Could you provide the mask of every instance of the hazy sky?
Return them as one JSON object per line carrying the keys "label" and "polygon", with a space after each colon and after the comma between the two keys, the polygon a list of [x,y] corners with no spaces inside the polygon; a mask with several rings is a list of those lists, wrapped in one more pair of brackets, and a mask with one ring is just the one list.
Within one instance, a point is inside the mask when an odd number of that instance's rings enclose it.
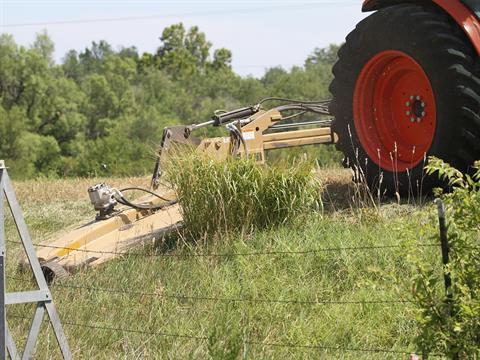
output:
{"label": "hazy sky", "polygon": [[131,0],[82,0],[48,0],[0,0],[0,32],[13,34],[18,44],[27,45],[32,43],[36,33],[45,29],[54,41],[56,48],[55,56],[59,61],[69,49],[82,50],[93,41],[106,40],[115,47],[136,45],[140,52],[146,51],[153,52],[159,45],[159,37],[165,27],[182,21],[186,26],[196,25],[204,32],[214,48],[225,47],[233,51],[233,66],[236,72],[243,75],[261,76],[266,68],[279,65],[289,68],[293,65],[302,65],[306,57],[317,47],[324,47],[331,43],[341,43],[345,37],[365,15],[361,13],[361,0],[314,0],[308,1],[275,0],[242,0],[205,1]]}

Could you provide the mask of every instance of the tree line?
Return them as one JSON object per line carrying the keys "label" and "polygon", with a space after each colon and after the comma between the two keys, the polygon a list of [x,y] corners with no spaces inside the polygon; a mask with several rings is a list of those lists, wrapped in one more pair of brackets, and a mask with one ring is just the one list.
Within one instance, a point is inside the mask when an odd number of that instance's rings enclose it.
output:
{"label": "tree line", "polygon": [[338,47],[334,45],[324,49],[315,49],[302,66],[294,67],[288,71],[280,67],[269,68],[262,78],[240,77],[232,69],[232,52],[224,48],[213,50],[212,45],[198,27],[185,28],[181,23],[164,28],[157,52],[140,54],[135,47],[114,48],[105,41],[93,42],[91,46],[79,52],[72,50],[67,52],[60,63],[54,62],[54,44],[46,32],[39,33],[31,46],[26,47],[18,45],[10,34],[0,34],[0,158],[5,159],[14,177],[18,178],[101,175],[104,168],[111,175],[135,175],[151,171],[155,150],[161,137],[163,128],[168,125],[200,122],[208,120],[215,109],[229,109],[254,103],[263,97],[272,96],[306,99],[324,99],[329,97],[328,88],[331,78],[331,67],[335,60]]}

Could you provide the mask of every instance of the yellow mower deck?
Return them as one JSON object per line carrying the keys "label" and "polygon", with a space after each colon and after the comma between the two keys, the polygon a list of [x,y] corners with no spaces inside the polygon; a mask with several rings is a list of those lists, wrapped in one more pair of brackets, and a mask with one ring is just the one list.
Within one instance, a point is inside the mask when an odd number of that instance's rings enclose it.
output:
{"label": "yellow mower deck", "polygon": [[[121,209],[107,220],[96,220],[77,228],[56,240],[52,242],[43,242],[37,252],[41,264],[53,272],[55,276],[60,276],[56,272],[63,269],[71,272],[82,267],[99,265],[113,258],[142,243],[163,237],[166,234],[179,228],[182,219],[178,203],[174,204],[156,211],[142,210],[127,208]],[[138,200],[143,203],[148,203],[156,205],[164,202],[153,196],[149,196]],[[175,200],[175,194],[170,191],[162,195],[169,200]]]}

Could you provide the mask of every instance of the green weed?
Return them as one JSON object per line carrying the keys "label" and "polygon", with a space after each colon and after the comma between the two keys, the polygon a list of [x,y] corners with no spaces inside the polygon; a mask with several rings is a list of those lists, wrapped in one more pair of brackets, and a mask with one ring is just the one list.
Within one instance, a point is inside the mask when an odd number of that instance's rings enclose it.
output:
{"label": "green weed", "polygon": [[[474,174],[470,176],[461,172],[439,159],[431,158],[426,170],[429,175],[436,174],[452,189],[449,193],[444,194],[437,188],[437,195],[443,198],[446,208],[446,219],[448,223],[449,253],[449,263],[442,268],[441,262],[426,261],[422,250],[411,254],[411,261],[417,270],[414,280],[414,297],[418,307],[417,312],[419,328],[418,344],[428,352],[439,353],[449,358],[477,359],[480,355],[480,268],[478,260],[480,256],[480,161],[474,164]],[[447,273],[450,277],[452,285],[447,290],[444,286],[444,277]],[[429,234],[438,242],[437,231],[433,230]],[[437,223],[433,213],[431,223]]]}
{"label": "green weed", "polygon": [[320,183],[316,180],[312,165],[306,162],[298,162],[294,165],[287,167],[260,165],[251,160],[229,159],[225,161],[219,161],[200,155],[193,154],[186,157],[177,157],[169,167],[168,178],[177,192],[186,228],[196,238],[208,235],[232,233],[236,231],[247,233],[253,229],[267,228],[290,222],[305,213],[319,207],[321,201],[320,192]]}

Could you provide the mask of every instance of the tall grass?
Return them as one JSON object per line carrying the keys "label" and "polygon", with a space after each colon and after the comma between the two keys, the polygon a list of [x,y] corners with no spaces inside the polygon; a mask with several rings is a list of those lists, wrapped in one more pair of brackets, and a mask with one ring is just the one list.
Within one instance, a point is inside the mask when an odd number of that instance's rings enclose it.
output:
{"label": "tall grass", "polygon": [[253,229],[264,228],[289,222],[320,204],[320,183],[316,180],[312,163],[300,162],[288,167],[260,165],[251,159],[231,159],[220,161],[197,154],[192,154],[183,158],[176,157],[170,165],[168,172],[168,179],[177,192],[186,228],[192,235],[200,236],[240,231],[245,232]]}
{"label": "tall grass", "polygon": [[[179,242],[164,250],[149,245],[134,251],[134,255],[116,259],[98,268],[86,269],[75,274],[65,282],[51,285],[51,290],[75,359],[262,359],[344,359],[348,360],[393,359],[407,359],[407,354],[356,351],[352,349],[385,349],[395,351],[416,350],[415,340],[418,330],[414,317],[414,304],[357,304],[343,303],[322,304],[321,300],[334,301],[409,300],[415,269],[408,265],[404,251],[387,248],[354,251],[347,248],[396,245],[407,240],[418,240],[430,218],[424,209],[392,203],[379,207],[378,215],[365,221],[350,209],[347,187],[350,179],[348,172],[333,171],[321,173],[323,183],[331,187],[331,199],[325,199],[327,207],[336,211],[326,211],[321,218],[314,212],[302,217],[302,222],[259,231],[247,236],[239,234],[230,237],[228,242],[210,242],[206,246]],[[83,189],[72,201],[70,191],[61,191],[58,196],[47,196],[36,189],[53,190],[58,186],[57,180],[42,182],[18,182],[14,184],[35,243],[39,242],[55,232],[94,215]],[[17,264],[22,250],[19,244],[7,243],[7,289],[11,292],[36,289],[29,273],[18,271]],[[8,305],[7,320],[18,348],[23,348],[35,306]],[[34,359],[60,359],[53,333],[44,323]],[[227,299],[250,299],[319,301],[318,305],[240,301],[236,302]],[[439,249],[427,247],[424,256],[441,269]],[[61,182],[68,189],[84,188],[87,181],[68,179]],[[269,255],[215,257],[195,255],[199,253],[230,254],[264,253]],[[8,240],[17,240],[12,219],[7,216],[6,231]],[[263,344],[290,344],[300,346],[296,348],[268,346]],[[346,248],[340,251],[307,252],[324,248]],[[121,187],[122,180],[107,179],[108,183]],[[125,289],[125,293],[114,293],[111,289]],[[98,328],[77,326],[71,324],[90,325]],[[163,336],[159,334],[176,334],[180,336]],[[301,345],[320,346],[310,348]]]}

